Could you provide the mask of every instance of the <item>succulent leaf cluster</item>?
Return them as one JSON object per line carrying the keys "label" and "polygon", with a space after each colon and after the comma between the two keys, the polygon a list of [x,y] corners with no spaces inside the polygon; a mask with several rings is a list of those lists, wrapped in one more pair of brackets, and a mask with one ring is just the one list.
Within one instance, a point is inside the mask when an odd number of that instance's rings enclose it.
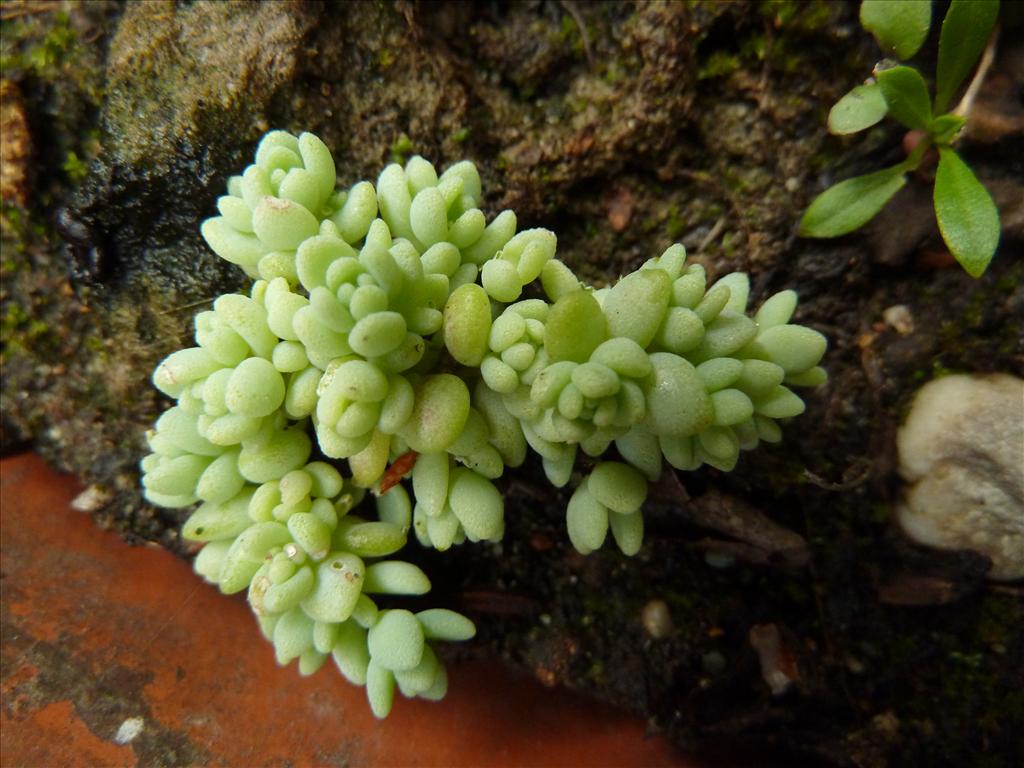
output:
{"label": "succulent leaf cluster", "polygon": [[[677,244],[608,288],[587,287],[556,257],[557,237],[544,228],[516,232],[516,215],[507,210],[486,222],[477,168],[465,160],[440,173],[420,156],[386,168],[376,180],[336,192],[334,159],[316,136],[273,131],[262,139],[253,164],[228,182],[228,193],[200,230],[212,250],[256,279],[249,294],[227,294],[195,318],[195,346],[173,353],[153,373],[154,386],[177,401],[147,435],[151,452],[142,462],[145,497],[157,506],[182,507],[201,502],[184,526],[184,537],[204,543],[195,570],[228,594],[248,589],[248,600],[282,665],[298,658],[302,674],[315,672],[330,655],[346,679],[365,687],[375,715],[388,715],[396,686],[403,695],[442,698],[448,679],[429,640],[466,640],[476,632],[471,620],[446,609],[407,610],[408,599],[428,593],[431,583],[419,567],[394,558],[411,531],[422,546],[445,550],[464,541],[499,541],[504,533],[504,499],[493,481],[535,452],[554,486],[571,482],[580,450],[594,461],[566,508],[570,541],[583,554],[601,547],[609,529],[622,552],[635,555],[643,537],[642,504],[665,465],[689,471],[706,464],[729,471],[742,451],[782,437],[777,421],[802,413],[805,404],[790,388],[824,383],[824,336],[791,322],[797,295],[784,290],[747,316],[749,279],[736,272],[709,286],[705,272]],[[360,505],[369,494],[375,501],[372,519]]]}

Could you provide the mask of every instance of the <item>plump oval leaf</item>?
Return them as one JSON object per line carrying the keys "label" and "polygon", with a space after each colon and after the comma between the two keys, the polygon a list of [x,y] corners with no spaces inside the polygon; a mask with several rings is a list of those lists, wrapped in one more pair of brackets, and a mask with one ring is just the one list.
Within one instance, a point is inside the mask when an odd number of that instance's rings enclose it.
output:
{"label": "plump oval leaf", "polygon": [[876,215],[886,203],[906,182],[902,167],[896,166],[891,168],[846,180],[830,188],[816,198],[805,213],[800,223],[800,235],[808,237],[831,238],[846,234],[860,227]]}
{"label": "plump oval leaf", "polygon": [[927,130],[931,122],[932,116],[929,93],[926,84],[919,72],[911,67],[901,66],[878,72],[877,78],[879,86],[887,104],[889,114],[907,127],[913,129]]}
{"label": "plump oval leaf", "polygon": [[902,60],[910,59],[920,48],[927,37],[931,21],[931,0],[863,0],[860,11],[860,19],[862,26],[873,34],[879,45],[886,53],[891,54]]}
{"label": "plump oval leaf", "polygon": [[944,240],[956,259],[971,276],[978,277],[984,272],[992,258],[999,242],[1000,228],[998,211],[990,195],[971,170],[950,147],[939,147],[940,158],[935,180],[934,203],[938,224]]}
{"label": "plump oval leaf", "polygon": [[999,0],[953,0],[941,27],[937,70],[935,112],[940,113],[945,111],[963,80],[970,73],[986,45],[999,12]]}
{"label": "plump oval leaf", "polygon": [[855,133],[877,124],[887,114],[888,106],[880,88],[876,83],[856,87],[843,96],[831,109],[828,119],[829,132],[840,135]]}

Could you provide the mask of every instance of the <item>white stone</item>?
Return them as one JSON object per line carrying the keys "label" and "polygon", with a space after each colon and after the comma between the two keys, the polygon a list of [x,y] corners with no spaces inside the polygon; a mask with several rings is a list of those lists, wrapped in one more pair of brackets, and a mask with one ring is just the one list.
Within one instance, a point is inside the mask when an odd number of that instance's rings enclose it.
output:
{"label": "white stone", "polygon": [[888,307],[883,312],[883,318],[886,324],[893,328],[901,335],[908,335],[914,331],[914,321],[910,309],[905,305],[900,304]]}
{"label": "white stone", "polygon": [[144,726],[144,718],[140,717],[132,717],[124,720],[119,727],[114,739],[115,743],[123,745],[131,743],[141,732]]}
{"label": "white stone", "polygon": [[917,394],[910,413],[897,438],[901,474],[909,485],[896,515],[905,535],[917,543],[943,549],[973,549],[993,560],[989,577],[996,580],[1024,579],[1024,380],[1006,374],[949,376],[927,383]]}
{"label": "white stone", "polygon": [[76,496],[71,503],[71,507],[77,511],[92,513],[98,510],[109,504],[114,495],[109,491],[96,485],[91,485]]}

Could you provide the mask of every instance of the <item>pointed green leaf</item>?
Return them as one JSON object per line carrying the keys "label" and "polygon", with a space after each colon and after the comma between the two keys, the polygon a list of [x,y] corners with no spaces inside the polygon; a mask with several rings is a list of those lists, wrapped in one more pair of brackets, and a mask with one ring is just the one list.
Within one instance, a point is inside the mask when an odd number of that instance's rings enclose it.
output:
{"label": "pointed green leaf", "polygon": [[913,129],[927,130],[932,118],[930,99],[927,87],[920,73],[911,67],[900,66],[877,73],[877,80],[888,107],[889,114],[907,127]]}
{"label": "pointed green leaf", "polygon": [[860,19],[862,26],[873,34],[881,48],[888,54],[893,54],[901,60],[909,59],[919,50],[927,37],[931,20],[931,0],[863,0],[860,11]]}
{"label": "pointed green leaf", "polygon": [[942,235],[950,251],[967,272],[974,277],[979,277],[986,269],[996,250],[1000,235],[999,213],[987,190],[981,184],[970,169],[950,147],[939,147],[940,158],[935,180],[934,203],[938,224]]}
{"label": "pointed green leaf", "polygon": [[958,115],[950,114],[945,114],[933,119],[929,129],[933,139],[936,144],[947,145],[953,141],[966,122],[965,118]]}
{"label": "pointed green leaf", "polygon": [[945,111],[963,80],[970,73],[986,45],[999,12],[999,0],[953,0],[941,27],[937,70],[935,111],[940,113]]}
{"label": "pointed green leaf", "polygon": [[901,165],[891,168],[846,180],[830,188],[816,198],[805,213],[800,225],[800,235],[808,237],[830,238],[846,234],[858,228],[875,216],[888,201],[907,182]]}
{"label": "pointed green leaf", "polygon": [[831,133],[840,135],[851,134],[873,126],[885,117],[888,107],[880,88],[876,83],[856,87],[843,96],[831,109],[828,120],[828,126]]}

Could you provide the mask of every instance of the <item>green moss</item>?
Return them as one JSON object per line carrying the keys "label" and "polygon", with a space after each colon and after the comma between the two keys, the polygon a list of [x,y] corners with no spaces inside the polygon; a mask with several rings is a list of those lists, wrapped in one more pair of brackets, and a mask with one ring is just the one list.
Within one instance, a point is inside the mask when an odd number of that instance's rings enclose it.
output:
{"label": "green moss", "polygon": [[736,71],[743,65],[739,55],[722,51],[715,51],[708,58],[705,63],[698,71],[698,79],[702,80],[712,78],[728,75]]}
{"label": "green moss", "polygon": [[49,213],[54,205],[53,172],[57,167],[64,171],[65,179],[76,186],[85,177],[88,163],[98,154],[96,111],[104,95],[102,53],[93,42],[81,40],[79,29],[88,29],[109,7],[104,3],[68,5],[69,11],[37,14],[0,21],[0,70],[22,88],[26,109],[31,114],[46,114],[44,140],[35,146],[36,175],[34,193],[35,202]]}
{"label": "green moss", "polygon": [[957,651],[951,651],[947,657],[950,662],[961,665],[970,670],[978,670],[982,668],[985,658],[983,653],[964,653]]}
{"label": "green moss", "polygon": [[760,13],[765,17],[771,19],[775,27],[793,31],[806,32],[812,32],[826,28],[835,20],[835,10],[827,7],[829,3],[807,3],[796,0],[769,0],[759,6]]}
{"label": "green moss", "polygon": [[381,48],[377,53],[376,61],[378,69],[385,70],[392,66],[395,61],[395,55],[389,48]]}
{"label": "green moss", "polygon": [[683,231],[685,223],[680,216],[678,206],[674,203],[669,206],[667,217],[665,221],[665,230],[666,234],[671,240],[675,241]]}
{"label": "green moss", "polygon": [[557,38],[557,44],[564,46],[568,46],[574,57],[580,58],[584,56],[586,52],[586,48],[583,39],[583,35],[574,17],[567,13],[561,17]]}
{"label": "green moss", "polygon": [[578,27],[573,17],[567,14],[562,16],[560,26],[560,37],[563,42],[568,41],[574,36],[578,36]]}
{"label": "green moss", "polygon": [[578,98],[576,99],[569,99],[567,105],[574,114],[580,114],[586,111],[590,106],[590,101],[585,98]]}
{"label": "green moss", "polygon": [[720,241],[722,251],[727,257],[731,258],[735,257],[739,248],[744,244],[745,238],[741,232],[732,231],[724,234]]}
{"label": "green moss", "polygon": [[413,149],[413,144],[410,138],[406,133],[402,132],[394,141],[390,149],[390,157],[392,163],[404,164],[409,155]]}
{"label": "green moss", "polygon": [[67,154],[65,161],[62,165],[62,169],[67,175],[72,184],[79,184],[86,176],[88,172],[88,164],[82,161],[74,150],[70,150]]}
{"label": "green moss", "polygon": [[769,41],[763,34],[756,34],[744,41],[741,46],[741,55],[750,60],[760,62],[764,61],[769,47]]}
{"label": "green moss", "polygon": [[[990,593],[976,600],[966,599],[935,614],[905,616],[913,625],[890,635],[880,648],[884,653],[884,668],[904,670],[898,689],[890,694],[895,713],[909,726],[909,738],[920,743],[921,754],[934,758],[923,762],[940,761],[947,764],[981,764],[975,751],[978,742],[1006,740],[1008,732],[1006,714],[1024,712],[1024,696],[1017,687],[1007,685],[1005,651],[1016,637],[1020,621],[1024,618],[1019,601],[1010,596]],[[973,724],[971,738],[976,744],[950,745],[946,739],[934,739],[935,730],[960,729],[965,722]],[[993,756],[988,765],[1006,765]]]}
{"label": "green moss", "polygon": [[49,80],[60,74],[78,45],[78,36],[70,24],[69,14],[64,11],[57,11],[47,22],[31,19],[21,19],[0,22],[4,42],[0,56],[0,67],[6,72],[17,70],[29,72],[42,79]]}
{"label": "green moss", "polygon": [[616,85],[627,77],[626,68],[621,60],[613,59],[607,62],[602,73],[602,78],[607,85]]}
{"label": "green moss", "polygon": [[595,685],[600,685],[604,683],[607,678],[605,665],[599,660],[594,660],[591,664],[586,673],[586,677]]}

